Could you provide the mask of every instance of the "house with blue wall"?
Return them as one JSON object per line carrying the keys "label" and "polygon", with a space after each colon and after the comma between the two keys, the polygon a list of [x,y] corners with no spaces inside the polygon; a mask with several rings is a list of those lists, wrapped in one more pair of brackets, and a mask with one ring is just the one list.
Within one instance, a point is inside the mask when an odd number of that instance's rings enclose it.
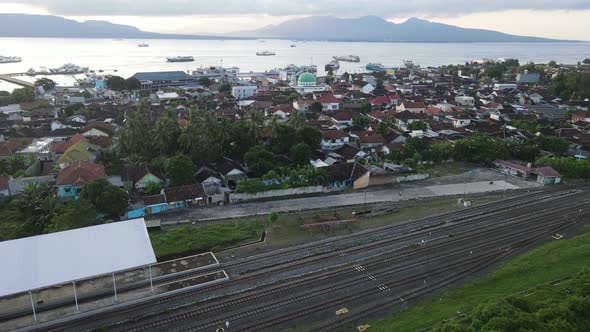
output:
{"label": "house with blue wall", "polygon": [[57,194],[59,199],[66,200],[76,200],[78,199],[84,185],[89,182],[101,178],[106,178],[105,170],[103,165],[85,161],[75,161],[59,172],[56,180]]}

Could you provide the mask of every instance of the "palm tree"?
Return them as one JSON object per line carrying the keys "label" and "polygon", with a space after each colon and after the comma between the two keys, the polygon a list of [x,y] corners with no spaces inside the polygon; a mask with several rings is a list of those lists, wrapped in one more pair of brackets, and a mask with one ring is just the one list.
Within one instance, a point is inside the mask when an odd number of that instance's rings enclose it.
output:
{"label": "palm tree", "polygon": [[271,132],[271,136],[272,138],[276,138],[278,134],[279,126],[280,128],[279,117],[276,115],[272,115],[269,123],[268,126]]}
{"label": "palm tree", "polygon": [[264,120],[264,115],[260,112],[254,109],[250,109],[247,113],[248,118],[249,130],[254,139],[256,143],[258,140],[260,128],[263,124]]}
{"label": "palm tree", "polygon": [[297,130],[302,128],[304,124],[305,119],[302,112],[298,110],[294,110],[290,115],[289,119],[289,123],[293,128],[297,129]]}

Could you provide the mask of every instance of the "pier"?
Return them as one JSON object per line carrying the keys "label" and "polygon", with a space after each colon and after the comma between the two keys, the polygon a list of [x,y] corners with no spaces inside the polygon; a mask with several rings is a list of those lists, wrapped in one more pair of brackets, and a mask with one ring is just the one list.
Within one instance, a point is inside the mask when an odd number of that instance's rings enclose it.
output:
{"label": "pier", "polygon": [[0,80],[3,81],[11,83],[17,85],[25,87],[34,87],[34,84],[30,82],[19,79],[13,76],[2,74],[0,74]]}

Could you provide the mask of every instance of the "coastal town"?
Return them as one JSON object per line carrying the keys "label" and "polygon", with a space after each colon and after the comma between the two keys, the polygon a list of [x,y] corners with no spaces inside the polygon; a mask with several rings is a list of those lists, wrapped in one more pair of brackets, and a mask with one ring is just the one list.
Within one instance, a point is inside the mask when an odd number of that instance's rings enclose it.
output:
{"label": "coastal town", "polygon": [[329,71],[326,76],[317,77],[315,67],[292,65],[284,69],[254,74],[240,73],[238,68],[210,68],[196,72],[140,72],[127,79],[113,75],[98,76],[73,88],[58,86],[49,78],[38,79],[34,88],[26,87],[0,97],[0,159],[0,192],[4,197],[30,194],[31,186],[44,187],[66,205],[79,199],[84,188],[95,185],[110,193],[108,202],[93,202],[101,219],[121,220],[142,217],[150,218],[173,209],[197,208],[265,198],[275,198],[353,190],[389,183],[407,175],[428,173],[429,167],[454,161],[471,162],[545,185],[559,183],[562,175],[584,177],[588,175],[587,156],[590,146],[589,84],[590,60],[574,65],[519,63],[515,59],[497,60],[484,59],[461,65],[422,68],[409,61],[401,68],[388,68],[372,63],[365,74],[352,74]]}
{"label": "coastal town", "polygon": [[[473,234],[474,241],[497,241],[503,252],[518,252],[528,243],[512,233],[513,223],[488,223],[509,212],[515,223],[536,221],[525,229],[527,236],[536,236],[538,229],[553,228],[551,215],[560,213],[572,224],[583,218],[584,199],[568,199],[569,195],[584,195],[569,186],[590,177],[590,58],[575,64],[521,63],[516,59],[479,59],[456,65],[424,67],[406,59],[399,68],[369,62],[362,72],[349,73],[334,66],[341,61],[357,62],[357,56],[334,57],[321,76],[316,65],[290,66],[257,73],[240,71],[237,67],[209,67],[186,71],[139,72],[127,78],[68,64],[57,71],[86,72],[73,86],[58,85],[50,76],[31,72],[35,83],[0,76],[24,87],[0,94],[0,239],[8,244],[55,235],[87,239],[90,250],[101,232],[84,235],[85,230],[109,228],[110,251],[126,251],[126,257],[154,252],[150,260],[122,271],[91,273],[72,283],[74,295],[47,287],[0,298],[9,310],[0,313],[0,327],[42,329],[57,323],[78,331],[108,326],[126,329],[150,330],[169,319],[160,317],[187,305],[208,306],[209,301],[223,301],[215,315],[190,322],[180,315],[176,324],[198,325],[200,330],[226,331],[230,323],[225,310],[235,304],[227,296],[250,302],[249,291],[265,293],[268,287],[278,287],[281,296],[289,296],[276,281],[273,273],[297,280],[310,273],[337,273],[339,264],[354,264],[355,273],[364,273],[366,267],[356,262],[369,259],[366,264],[383,264],[378,255],[397,255],[399,250],[415,253],[419,271],[411,282],[423,287],[446,284],[449,255],[433,256],[433,263],[420,263],[432,243],[444,239],[467,257],[490,263],[487,250],[472,256],[476,244],[454,240],[455,232]],[[232,321],[242,324],[267,324],[268,330],[295,325],[326,324],[332,328],[345,323],[354,301],[343,307],[335,296],[329,304],[343,320],[329,323],[330,313],[309,322],[280,314],[281,309],[252,321],[236,314]],[[364,285],[383,277],[369,273],[357,284],[383,294],[397,288],[405,292],[405,284]],[[131,300],[143,301],[133,315],[154,315],[154,321],[124,317],[115,310],[121,302],[131,306]],[[95,314],[97,309],[114,311],[102,320],[87,320],[77,313]],[[469,262],[451,271],[460,277],[471,275]],[[307,313],[315,307],[290,302],[294,313]],[[355,321],[357,331],[369,329],[365,315]],[[561,225],[549,239],[562,240]],[[252,303],[247,315],[257,316],[259,312]],[[201,301],[185,296],[202,292]],[[255,278],[248,275],[260,269],[264,272]],[[441,213],[445,220],[425,217]],[[134,233],[124,227],[140,227]]]}

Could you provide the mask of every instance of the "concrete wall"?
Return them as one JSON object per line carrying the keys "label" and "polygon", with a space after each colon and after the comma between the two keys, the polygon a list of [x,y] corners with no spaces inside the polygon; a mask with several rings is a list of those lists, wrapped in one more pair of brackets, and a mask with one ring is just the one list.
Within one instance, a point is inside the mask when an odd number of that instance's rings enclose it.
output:
{"label": "concrete wall", "polygon": [[9,189],[10,195],[16,195],[24,191],[27,185],[31,183],[44,183],[55,184],[55,176],[39,176],[37,177],[22,177],[14,179],[9,179]]}
{"label": "concrete wall", "polygon": [[266,191],[253,194],[243,193],[231,193],[229,196],[230,203],[235,203],[239,202],[257,200],[278,197],[287,196],[291,196],[309,194],[319,193],[323,192],[322,186],[312,186],[308,187],[304,187],[287,189],[275,190]]}
{"label": "concrete wall", "polygon": [[369,186],[370,178],[370,172],[366,172],[365,174],[354,182],[353,188],[356,189],[363,189],[368,187]]}
{"label": "concrete wall", "polygon": [[429,178],[429,174],[424,174],[420,173],[422,174],[416,174],[405,176],[400,176],[396,177],[394,181],[397,183],[424,180],[428,178]]}

